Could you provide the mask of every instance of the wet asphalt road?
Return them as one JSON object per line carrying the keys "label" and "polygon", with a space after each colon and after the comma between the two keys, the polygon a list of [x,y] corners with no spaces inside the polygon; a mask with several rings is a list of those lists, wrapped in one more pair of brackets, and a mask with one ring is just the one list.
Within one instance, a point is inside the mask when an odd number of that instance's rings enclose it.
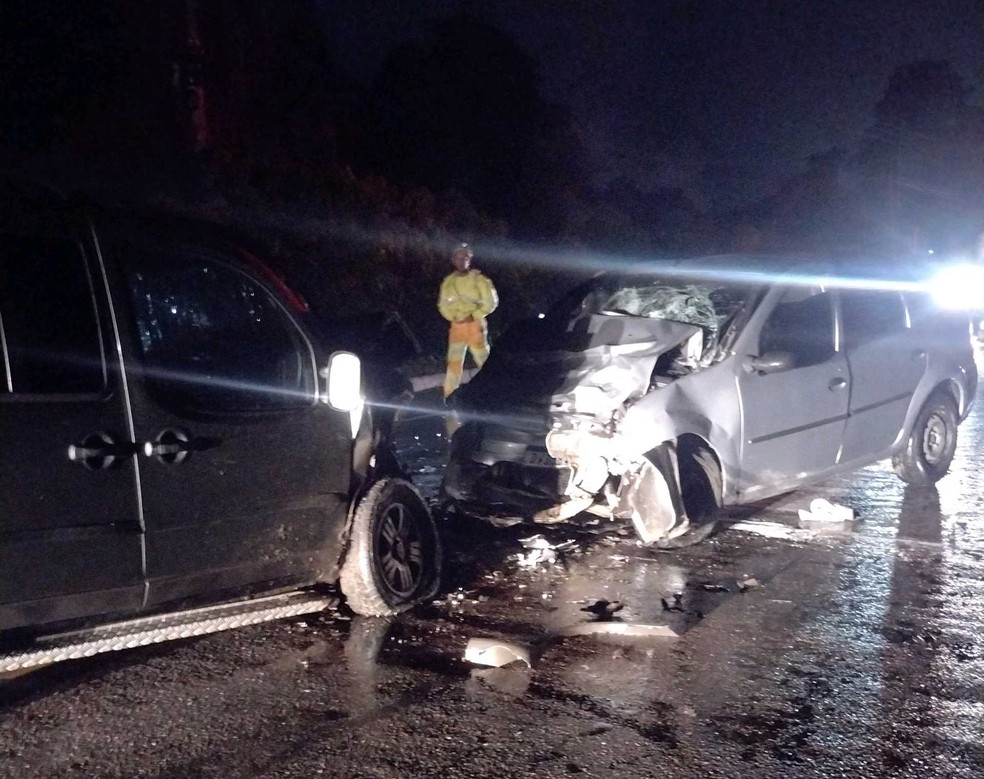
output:
{"label": "wet asphalt road", "polygon": [[[973,415],[961,428],[959,449],[951,473],[934,489],[905,488],[886,463],[729,517],[794,527],[798,510],[820,495],[854,507],[862,518],[856,530],[773,538],[729,528],[698,547],[670,553],[641,549],[628,531],[599,533],[599,526],[557,527],[546,532],[551,541],[576,541],[554,564],[520,568],[512,557],[529,529],[496,531],[458,519],[444,523],[452,548],[443,596],[394,621],[354,619],[339,611],[57,666],[0,683],[0,777],[499,777],[538,776],[799,777],[984,777],[984,399],[980,396]],[[600,598],[623,601],[622,622],[670,626],[678,638],[558,637],[559,630],[588,618],[580,606]],[[402,453],[427,493],[438,485],[444,443],[439,421],[422,416],[405,423]],[[500,638],[532,648],[533,668],[480,669],[461,660],[466,641],[475,636]],[[750,577],[759,584],[741,591],[737,583]]]}

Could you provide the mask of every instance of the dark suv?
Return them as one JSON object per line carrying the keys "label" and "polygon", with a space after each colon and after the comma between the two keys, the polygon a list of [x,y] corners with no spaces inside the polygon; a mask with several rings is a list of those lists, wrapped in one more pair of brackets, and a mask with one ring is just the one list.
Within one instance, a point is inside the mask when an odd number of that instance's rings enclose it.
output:
{"label": "dark suv", "polygon": [[293,588],[338,579],[354,611],[370,614],[393,613],[436,591],[441,547],[428,509],[410,483],[374,468],[374,430],[361,402],[357,358],[316,342],[304,323],[303,306],[266,266],[235,248],[174,225],[75,205],[53,194],[5,185],[0,191],[0,513],[0,629],[146,611],[177,602]]}

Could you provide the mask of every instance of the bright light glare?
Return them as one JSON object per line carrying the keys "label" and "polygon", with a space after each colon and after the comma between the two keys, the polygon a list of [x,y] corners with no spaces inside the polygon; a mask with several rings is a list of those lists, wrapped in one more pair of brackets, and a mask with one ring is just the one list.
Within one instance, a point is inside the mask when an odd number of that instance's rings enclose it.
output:
{"label": "bright light glare", "polygon": [[354,354],[347,352],[336,352],[331,356],[328,369],[328,403],[337,410],[351,412],[361,408],[363,401],[361,393],[361,364],[359,358]]}
{"label": "bright light glare", "polygon": [[984,267],[970,264],[956,264],[943,269],[931,280],[929,287],[936,304],[943,308],[951,310],[970,310],[984,308]]}

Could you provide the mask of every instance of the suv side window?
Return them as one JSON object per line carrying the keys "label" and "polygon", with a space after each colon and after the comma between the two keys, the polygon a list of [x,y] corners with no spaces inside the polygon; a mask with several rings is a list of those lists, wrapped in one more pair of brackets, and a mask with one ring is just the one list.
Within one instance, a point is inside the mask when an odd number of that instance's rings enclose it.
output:
{"label": "suv side window", "polygon": [[127,272],[139,342],[148,385],[162,403],[211,414],[278,410],[312,404],[316,381],[310,347],[293,322],[264,288],[235,268],[213,259],[190,253],[182,257],[145,255],[127,260]]}
{"label": "suv side window", "polygon": [[820,364],[830,359],[835,353],[833,302],[831,293],[819,289],[795,288],[787,291],[772,311],[759,334],[759,354],[763,355],[769,352],[783,352],[792,354],[795,368]]}
{"label": "suv side window", "polygon": [[907,315],[901,294],[897,292],[877,290],[841,290],[840,294],[841,316],[845,349],[849,350],[878,339],[883,336],[903,332],[907,327]]}
{"label": "suv side window", "polygon": [[4,364],[2,392],[33,395],[93,395],[101,393],[106,385],[106,374],[92,279],[81,244],[68,240],[1,234],[0,239],[0,333]]}

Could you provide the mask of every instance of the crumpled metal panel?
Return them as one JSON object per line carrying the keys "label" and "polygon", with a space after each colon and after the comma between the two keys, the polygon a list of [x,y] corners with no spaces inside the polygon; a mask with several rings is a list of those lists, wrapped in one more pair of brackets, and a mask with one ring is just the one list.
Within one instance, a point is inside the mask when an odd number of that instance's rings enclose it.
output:
{"label": "crumpled metal panel", "polygon": [[[557,521],[589,507],[595,513],[631,520],[646,544],[668,538],[686,528],[687,517],[680,501],[676,462],[652,462],[645,455],[657,445],[676,437],[659,401],[681,395],[673,391],[679,382],[687,384],[719,360],[718,337],[720,330],[750,298],[748,291],[719,285],[636,277],[599,284],[569,310],[569,317],[530,323],[496,348],[494,356],[462,392],[460,408],[474,413],[476,429],[511,428],[525,435],[540,427],[547,455],[571,473],[566,488],[552,507],[528,506],[526,510],[540,521]],[[468,459],[490,469],[478,478],[494,477],[492,460],[502,459],[502,447],[494,446],[496,437],[480,433]],[[641,404],[662,420],[660,426],[670,428],[665,438],[634,434],[633,410]],[[517,440],[512,459],[520,468],[528,465],[527,445],[520,446],[520,437],[504,434],[498,437]],[[453,490],[465,495],[472,491],[466,483],[456,483]],[[694,399],[696,408],[704,408],[711,395]],[[652,433],[654,419],[638,426]]]}
{"label": "crumpled metal panel", "polygon": [[463,407],[478,410],[504,410],[516,415],[525,410],[547,415],[575,413],[592,415],[611,412],[648,391],[653,370],[659,357],[700,333],[699,327],[676,322],[617,316],[593,315],[574,322],[566,333],[546,333],[543,338],[552,340],[543,351],[512,350],[508,344],[498,346],[495,357],[469,384],[462,388],[459,400]]}
{"label": "crumpled metal panel", "polygon": [[678,517],[666,476],[652,463],[644,459],[640,463],[638,468],[624,477],[613,512],[614,517],[630,519],[641,541],[645,544],[650,544],[669,536],[674,527],[684,518]]}
{"label": "crumpled metal panel", "polygon": [[558,410],[593,415],[610,413],[646,393],[658,358],[700,332],[696,327],[675,322],[659,321],[655,340],[648,342],[610,345],[595,347],[602,359],[603,366],[584,376],[561,397]]}

